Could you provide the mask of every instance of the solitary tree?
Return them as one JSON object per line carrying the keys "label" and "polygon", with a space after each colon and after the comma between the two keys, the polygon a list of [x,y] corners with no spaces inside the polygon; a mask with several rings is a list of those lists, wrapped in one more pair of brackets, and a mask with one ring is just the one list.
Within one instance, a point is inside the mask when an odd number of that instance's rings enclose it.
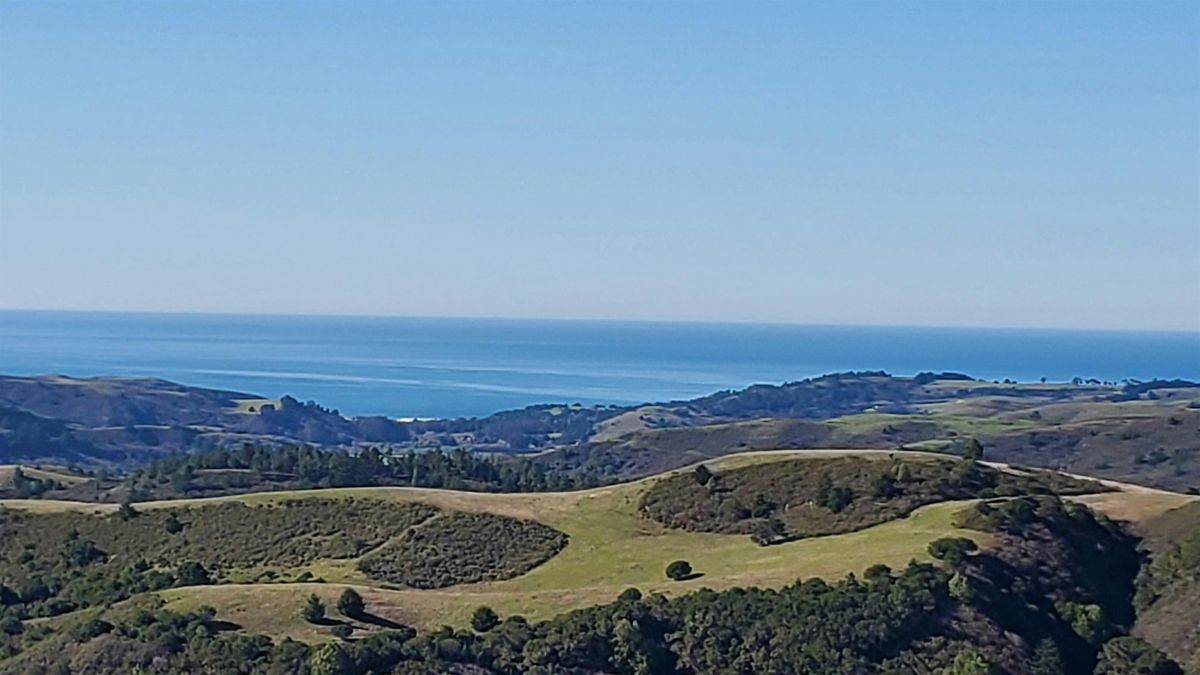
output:
{"label": "solitary tree", "polygon": [[348,588],[343,591],[338,600],[337,607],[340,613],[348,617],[359,617],[365,612],[365,604],[363,598],[354,589]]}
{"label": "solitary tree", "polygon": [[1040,641],[1034,651],[1031,666],[1031,675],[1059,675],[1064,672],[1060,651],[1054,642],[1048,638]]}
{"label": "solitary tree", "polygon": [[121,502],[117,511],[117,516],[123,521],[128,521],[133,519],[137,515],[137,511],[133,507],[131,501],[127,495]]}
{"label": "solitary tree", "polygon": [[693,571],[692,566],[686,561],[678,560],[669,564],[665,571],[667,577],[673,580],[678,581],[683,580],[692,575]]}
{"label": "solitary tree", "polygon": [[312,623],[318,622],[324,619],[326,614],[325,606],[315,594],[309,596],[302,610],[302,615],[305,620]]}
{"label": "solitary tree", "polygon": [[694,472],[694,476],[697,482],[701,485],[707,485],[713,476],[712,472],[704,465],[702,464],[697,466]]}
{"label": "solitary tree", "polygon": [[176,515],[173,512],[168,514],[164,521],[164,527],[169,534],[176,534],[182,531],[184,526],[181,521],[179,521]]}
{"label": "solitary tree", "polygon": [[969,604],[974,598],[974,589],[968,577],[960,573],[956,572],[951,578],[948,583],[948,590],[951,597],[964,604]]}
{"label": "solitary tree", "polygon": [[754,543],[763,546],[774,544],[785,536],[786,529],[782,521],[777,518],[771,518],[760,521],[754,525],[751,537]]}
{"label": "solitary tree", "polygon": [[618,598],[618,602],[623,603],[634,603],[640,601],[642,598],[642,594],[638,588],[630,587],[621,592]]}
{"label": "solitary tree", "polygon": [[946,537],[931,542],[928,547],[928,551],[932,557],[956,565],[962,562],[968,553],[975,551],[978,547],[974,541],[963,537]]}
{"label": "solitary tree", "polygon": [[963,452],[963,456],[965,459],[978,461],[983,459],[984,455],[984,449],[981,443],[976,439],[972,438],[966,445]]}
{"label": "solitary tree", "polygon": [[495,611],[486,606],[481,606],[474,611],[471,620],[471,625],[474,630],[481,633],[487,632],[499,624],[499,618]]}

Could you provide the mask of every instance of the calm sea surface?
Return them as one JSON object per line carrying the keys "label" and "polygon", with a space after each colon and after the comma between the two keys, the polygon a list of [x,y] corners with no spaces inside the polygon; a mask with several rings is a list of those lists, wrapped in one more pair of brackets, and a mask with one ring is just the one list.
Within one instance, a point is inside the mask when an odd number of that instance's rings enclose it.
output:
{"label": "calm sea surface", "polygon": [[1200,379],[1200,333],[1155,333],[972,329],[397,318],[39,312],[0,311],[0,373],[153,376],[201,386],[239,390],[274,398],[286,394],[340,409],[343,413],[431,417],[473,416],[541,402],[626,403],[680,399],[759,382],[777,383],[835,371],[881,369],[899,375],[928,370],[954,370],[989,379],[1064,380],[1077,376],[1112,380],[1155,377]]}

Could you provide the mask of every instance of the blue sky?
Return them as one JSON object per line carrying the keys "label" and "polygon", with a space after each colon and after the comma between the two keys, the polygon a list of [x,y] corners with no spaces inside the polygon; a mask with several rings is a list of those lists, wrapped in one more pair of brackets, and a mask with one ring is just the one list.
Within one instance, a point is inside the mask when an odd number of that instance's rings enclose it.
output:
{"label": "blue sky", "polygon": [[1200,330],[1200,3],[498,3],[7,3],[0,4],[0,307],[308,313],[717,320],[816,323],[1020,326]]}

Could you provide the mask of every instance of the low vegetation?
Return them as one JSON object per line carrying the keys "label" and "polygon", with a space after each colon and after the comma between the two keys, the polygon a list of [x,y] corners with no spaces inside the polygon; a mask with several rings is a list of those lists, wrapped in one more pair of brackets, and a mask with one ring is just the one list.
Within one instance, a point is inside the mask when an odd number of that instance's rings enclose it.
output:
{"label": "low vegetation", "polygon": [[795,539],[852,531],[904,516],[924,505],[945,501],[1035,493],[1081,494],[1106,490],[1101,484],[1052,473],[1019,474],[999,470],[970,459],[950,460],[930,458],[914,459],[899,453],[886,460],[862,457],[835,457],[827,459],[804,459],[749,466],[715,474],[705,466],[658,481],[641,499],[642,511],[667,526],[702,532],[750,534],[756,543],[767,545]]}
{"label": "low vegetation", "polygon": [[[537,623],[478,609],[479,626],[418,632],[401,625],[351,640],[311,645],[228,633],[209,609],[178,613],[146,605],[121,607],[70,622],[53,631],[23,637],[7,665],[16,670],[79,668],[98,662],[123,673],[146,667],[157,673],[210,672],[263,673],[459,673],[477,675],[537,675],[587,673],[686,675],[729,673],[824,675],[831,673],[898,673],[1033,675],[1072,673],[1179,673],[1169,658],[1123,631],[1133,577],[1125,561],[1137,559],[1131,540],[1086,509],[1046,497],[987,505],[964,518],[998,536],[998,543],[953,565],[912,563],[898,570],[879,565],[832,583],[810,578],[779,589],[704,590],[672,598],[629,590],[616,600]],[[1037,561],[1029,553],[1044,547],[1051,554]]]}
{"label": "low vegetation", "polygon": [[72,539],[91,542],[113,564],[128,564],[140,560],[154,566],[194,559],[218,576],[240,570],[271,567],[281,568],[296,567],[321,558],[353,558],[399,535],[438,511],[422,504],[400,504],[374,500],[296,499],[261,506],[230,501],[183,509],[134,509],[132,516],[53,513],[30,513],[0,509],[0,534],[7,544],[0,560],[0,570],[29,572],[30,566],[53,557]]}
{"label": "low vegetation", "polygon": [[1148,559],[1137,579],[1136,599],[1138,618],[1135,633],[1159,646],[1191,672],[1200,672],[1200,500],[1162,514],[1144,525],[1144,548]]}
{"label": "low vegetation", "polygon": [[409,530],[404,536],[366,556],[359,564],[359,569],[372,578],[419,588],[438,588],[464,583],[508,579],[525,573],[554,556],[567,544],[567,536],[558,530],[536,522],[480,513],[454,513],[430,519],[420,526]]}
{"label": "low vegetation", "polygon": [[296,567],[320,559],[353,558],[399,534],[436,513],[438,509],[420,504],[399,504],[373,500],[327,500],[311,499],[261,506],[230,502],[188,509],[120,510],[107,515],[75,513],[37,513],[0,509],[0,596],[5,614],[19,619],[50,616],[125,599],[137,593],[184,586],[206,585],[250,573],[276,578],[276,570]]}
{"label": "low vegetation", "polygon": [[[36,513],[0,508],[0,607],[0,618],[47,617],[121,600],[142,592],[251,579],[276,581],[313,579],[312,573],[296,571],[313,562],[357,558],[375,550],[362,561],[362,568],[375,578],[425,588],[518,576],[555,555],[566,543],[566,535],[538,523],[489,514],[448,512],[427,504],[370,499],[308,499],[283,500],[254,506],[232,500],[185,508],[138,509],[127,504],[104,515],[74,512]],[[361,611],[362,603],[347,595],[338,603],[341,612]]]}

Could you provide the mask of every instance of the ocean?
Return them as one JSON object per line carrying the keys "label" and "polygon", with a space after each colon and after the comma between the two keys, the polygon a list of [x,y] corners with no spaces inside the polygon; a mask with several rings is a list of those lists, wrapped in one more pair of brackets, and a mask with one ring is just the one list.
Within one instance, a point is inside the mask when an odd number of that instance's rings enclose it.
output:
{"label": "ocean", "polygon": [[907,376],[924,370],[964,372],[979,378],[1064,381],[1076,377],[1105,379],[1200,378],[1200,333],[624,322],[371,317],[0,311],[0,374],[39,374],[152,376],[199,386],[236,390],[276,398],[285,394],[339,409],[344,415],[381,414],[396,417],[466,417],[538,403],[634,403],[683,399],[755,383],[780,383],[836,371],[876,369]]}

